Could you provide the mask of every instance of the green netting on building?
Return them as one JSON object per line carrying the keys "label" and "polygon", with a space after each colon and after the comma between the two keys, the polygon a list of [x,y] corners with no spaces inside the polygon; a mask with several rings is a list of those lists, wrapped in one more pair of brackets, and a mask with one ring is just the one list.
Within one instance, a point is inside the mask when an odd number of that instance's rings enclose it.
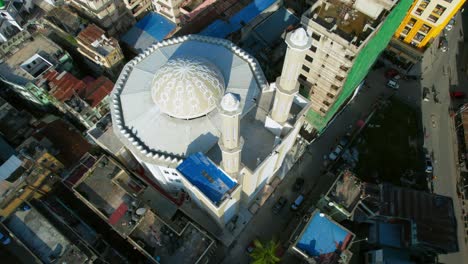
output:
{"label": "green netting on building", "polygon": [[400,0],[400,1],[387,17],[382,26],[374,36],[362,49],[357,56],[353,65],[348,75],[342,90],[335,102],[324,117],[312,110],[309,111],[306,116],[307,121],[312,125],[320,132],[323,130],[342,105],[351,95],[368,73],[370,68],[380,54],[386,47],[390,41],[394,33],[402,21],[413,2],[409,0]]}

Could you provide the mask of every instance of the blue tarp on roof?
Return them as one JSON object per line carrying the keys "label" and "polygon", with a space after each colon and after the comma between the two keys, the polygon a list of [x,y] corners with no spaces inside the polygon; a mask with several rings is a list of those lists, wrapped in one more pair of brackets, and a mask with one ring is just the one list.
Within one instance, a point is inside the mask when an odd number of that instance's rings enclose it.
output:
{"label": "blue tarp on roof", "polygon": [[171,21],[159,14],[154,12],[150,12],[150,13],[140,20],[135,26],[140,29],[146,32],[153,37],[158,41],[162,41],[170,32],[176,28],[176,25]]}
{"label": "blue tarp on roof", "polygon": [[330,220],[325,216],[321,217],[318,211],[314,215],[312,220],[309,223],[306,229],[300,238],[296,246],[298,248],[309,255],[315,257],[326,254],[335,252],[339,248],[346,248],[343,245],[348,243],[352,237],[352,234],[336,223]]}
{"label": "blue tarp on roof", "polygon": [[241,10],[230,18],[228,22],[219,19],[215,21],[206,28],[199,33],[202,35],[209,36],[213,37],[224,38],[230,34],[238,30],[243,27],[241,22],[248,24],[249,23],[262,12],[273,4],[279,0],[254,0],[254,1]]}
{"label": "blue tarp on roof", "polygon": [[174,23],[158,13],[151,12],[143,18],[123,36],[121,40],[134,49],[139,52],[141,52],[156,42],[162,41],[174,30],[176,26]]}
{"label": "blue tarp on roof", "polygon": [[288,26],[299,23],[301,21],[295,15],[283,7],[279,9],[266,19],[254,29],[256,33],[260,35],[263,40],[270,44],[280,39],[281,39],[281,35]]}
{"label": "blue tarp on roof", "polygon": [[200,152],[191,155],[180,164],[176,169],[181,172],[183,176],[195,186],[208,198],[216,205],[220,202],[225,194],[236,186],[238,184],[233,180],[213,163],[210,159]]}

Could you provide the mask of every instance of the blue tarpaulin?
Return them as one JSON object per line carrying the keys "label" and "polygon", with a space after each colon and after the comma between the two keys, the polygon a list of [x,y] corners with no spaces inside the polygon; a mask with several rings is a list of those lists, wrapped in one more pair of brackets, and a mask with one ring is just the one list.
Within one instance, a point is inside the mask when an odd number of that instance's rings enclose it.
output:
{"label": "blue tarpaulin", "polygon": [[195,186],[208,198],[217,206],[223,198],[223,196],[238,184],[233,180],[212,162],[210,159],[200,152],[191,155],[180,164],[177,169],[187,180]]}
{"label": "blue tarpaulin", "polygon": [[199,33],[202,35],[209,36],[213,37],[224,38],[243,27],[242,23],[248,24],[256,17],[265,10],[273,4],[279,0],[254,0],[254,1],[241,10],[230,18],[227,22],[219,19],[215,21],[206,28]]}
{"label": "blue tarpaulin", "polygon": [[164,40],[176,27],[174,23],[158,13],[151,12],[143,18],[123,36],[121,40],[138,52],[141,52],[156,42]]}
{"label": "blue tarpaulin", "polygon": [[140,29],[146,32],[158,41],[162,41],[171,31],[175,29],[176,25],[171,21],[159,14],[154,12],[150,12],[150,13],[140,20],[135,26]]}
{"label": "blue tarpaulin", "polygon": [[345,248],[347,243],[351,240],[352,234],[348,231],[338,224],[328,219],[326,216],[322,217],[319,213],[315,213],[301,237],[300,237],[296,247],[308,254],[310,256],[318,257],[318,256],[334,252],[338,249]]}

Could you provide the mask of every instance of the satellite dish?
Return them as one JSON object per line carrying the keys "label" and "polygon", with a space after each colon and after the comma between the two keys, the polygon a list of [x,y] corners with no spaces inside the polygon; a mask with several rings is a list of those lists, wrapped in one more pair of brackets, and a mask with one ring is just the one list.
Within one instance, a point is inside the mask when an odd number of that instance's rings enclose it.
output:
{"label": "satellite dish", "polygon": [[143,216],[146,212],[147,209],[145,208],[139,208],[136,210],[136,214],[140,216]]}

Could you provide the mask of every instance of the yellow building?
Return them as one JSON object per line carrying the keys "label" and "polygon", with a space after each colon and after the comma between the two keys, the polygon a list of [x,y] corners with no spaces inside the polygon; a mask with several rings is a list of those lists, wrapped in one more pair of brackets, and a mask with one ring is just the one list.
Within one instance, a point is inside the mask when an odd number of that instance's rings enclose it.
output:
{"label": "yellow building", "polygon": [[416,48],[424,48],[431,43],[433,39],[437,37],[446,26],[450,20],[458,11],[466,0],[420,0],[414,2],[408,13],[395,33],[395,38]]}

